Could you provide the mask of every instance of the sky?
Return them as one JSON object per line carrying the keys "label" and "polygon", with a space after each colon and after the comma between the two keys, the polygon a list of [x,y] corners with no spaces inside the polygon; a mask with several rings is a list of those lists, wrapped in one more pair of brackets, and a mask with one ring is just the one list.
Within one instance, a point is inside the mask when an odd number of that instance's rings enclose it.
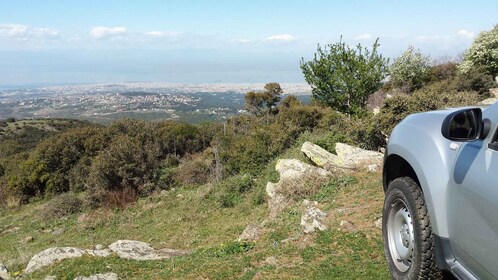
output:
{"label": "sky", "polygon": [[63,84],[145,81],[192,83],[305,82],[299,66],[300,58],[311,59],[318,46],[337,42],[341,39],[351,46],[358,44],[369,47],[379,37],[380,52],[393,60],[411,45],[435,59],[455,59],[468,48],[477,34],[498,24],[498,0],[458,1],[436,0],[362,0],[337,1],[331,0],[245,0],[144,0],[140,1],[122,0],[45,0],[41,1],[11,0],[0,0],[0,87]]}

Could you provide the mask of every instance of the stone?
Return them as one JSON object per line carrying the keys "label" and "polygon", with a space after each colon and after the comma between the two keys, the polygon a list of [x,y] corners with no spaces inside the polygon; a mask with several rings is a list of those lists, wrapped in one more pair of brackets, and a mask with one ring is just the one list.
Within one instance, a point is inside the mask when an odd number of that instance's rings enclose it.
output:
{"label": "stone", "polygon": [[479,103],[482,105],[491,105],[495,103],[498,99],[498,98],[494,97],[493,98],[489,98],[484,100]]}
{"label": "stone", "polygon": [[50,276],[47,276],[43,279],[46,280],[57,280],[57,277],[52,275],[48,275]]}
{"label": "stone", "polygon": [[109,249],[103,249],[99,250],[95,249],[94,250],[88,249],[83,251],[86,253],[92,256],[101,257],[107,257],[111,255],[112,253],[113,252]]}
{"label": "stone", "polygon": [[348,170],[353,170],[355,167],[355,163],[349,160],[333,154],[322,148],[321,147],[310,142],[305,142],[301,148],[301,152],[303,152],[307,158],[311,160],[314,164],[327,170],[337,171],[335,169]]}
{"label": "stone", "polygon": [[356,231],[356,226],[351,222],[345,220],[341,220],[340,222],[340,226],[339,230],[343,231],[347,231],[351,232],[352,231]]}
{"label": "stone", "polygon": [[34,237],[32,236],[28,236],[22,239],[22,243],[29,243],[33,241],[34,241]]}
{"label": "stone", "polygon": [[238,238],[238,241],[255,241],[259,239],[261,234],[261,226],[260,226],[256,224],[250,224],[246,226],[246,227]]}
{"label": "stone", "polygon": [[374,226],[379,229],[382,229],[382,218],[377,219],[374,223]]}
{"label": "stone", "polygon": [[379,107],[375,107],[374,109],[373,107],[373,114],[374,116],[379,114],[380,112],[380,108]]}
{"label": "stone", "polygon": [[118,279],[118,275],[115,273],[107,273],[103,274],[98,274],[87,277],[81,276],[74,278],[74,280],[116,280]]}
{"label": "stone", "polygon": [[95,250],[103,250],[104,248],[105,247],[101,244],[97,244],[96,246],[95,244]]}
{"label": "stone", "polygon": [[10,276],[7,268],[4,264],[0,263],[0,280],[5,280],[10,279]]}
{"label": "stone", "polygon": [[275,170],[280,174],[280,181],[285,180],[292,180],[300,178],[307,174],[308,175],[312,174],[321,177],[328,177],[332,175],[332,173],[326,170],[311,165],[300,161],[296,159],[281,159],[276,162]]}
{"label": "stone", "polygon": [[52,235],[56,235],[55,236],[63,234],[65,232],[64,229],[60,228],[56,229],[52,231]]}
{"label": "stone", "polygon": [[383,154],[379,152],[366,150],[356,147],[352,146],[342,143],[336,143],[335,149],[339,157],[352,162],[357,169],[362,169],[367,166],[372,164],[376,164],[381,166],[383,162],[384,156]]}
{"label": "stone", "polygon": [[325,230],[329,227],[325,224],[325,219],[327,215],[326,213],[322,211],[318,208],[314,206],[308,206],[307,208],[301,217],[301,221],[300,225],[304,227],[304,231],[305,233],[309,233],[314,232],[316,228],[317,229],[321,231]]}
{"label": "stone", "polygon": [[53,247],[55,248],[50,248],[43,251],[39,253],[32,257],[27,266],[24,273],[29,274],[43,267],[48,266],[58,261],[66,259],[71,258],[81,257],[85,252],[84,250],[78,248],[70,247]]}
{"label": "stone", "polygon": [[291,204],[292,200],[288,198],[281,194],[277,193],[268,201],[269,214],[268,217],[270,221],[274,219],[282,212],[288,207],[287,206]]}
{"label": "stone", "polygon": [[131,240],[119,240],[109,245],[109,249],[116,253],[120,257],[125,259],[142,260],[155,260],[168,259],[177,256],[182,256],[190,254],[190,252],[186,251],[170,249],[166,249],[156,250],[150,246],[150,244],[144,242]]}
{"label": "stone", "polygon": [[380,165],[376,164],[371,164],[366,167],[366,168],[368,172],[375,173],[375,172],[379,171],[380,167]]}

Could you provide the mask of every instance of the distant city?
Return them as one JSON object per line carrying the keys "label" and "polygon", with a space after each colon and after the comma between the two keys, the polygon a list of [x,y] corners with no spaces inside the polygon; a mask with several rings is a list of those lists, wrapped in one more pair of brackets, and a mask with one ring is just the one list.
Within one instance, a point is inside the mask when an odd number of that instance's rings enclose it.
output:
{"label": "distant city", "polygon": [[[194,123],[213,120],[220,120],[238,114],[245,113],[244,104],[244,94],[250,91],[255,91],[264,89],[264,83],[256,84],[186,84],[143,82],[135,82],[131,83],[94,84],[58,86],[4,90],[0,92],[0,119],[11,117],[19,119],[46,118],[67,118],[84,119],[100,123],[107,123],[117,119],[127,117],[148,120],[159,120],[170,119]],[[307,83],[280,83],[285,95],[292,94],[304,102],[309,102],[311,89]]]}

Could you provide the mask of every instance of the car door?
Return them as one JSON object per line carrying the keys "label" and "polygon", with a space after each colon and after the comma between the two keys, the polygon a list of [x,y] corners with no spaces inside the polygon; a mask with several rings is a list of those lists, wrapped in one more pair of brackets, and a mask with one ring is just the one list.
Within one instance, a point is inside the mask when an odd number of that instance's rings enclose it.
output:
{"label": "car door", "polygon": [[477,140],[472,142],[462,143],[457,151],[457,155],[449,181],[448,192],[448,225],[450,242],[456,259],[476,276],[481,279],[498,279],[498,153],[498,133],[494,132],[487,140]]}

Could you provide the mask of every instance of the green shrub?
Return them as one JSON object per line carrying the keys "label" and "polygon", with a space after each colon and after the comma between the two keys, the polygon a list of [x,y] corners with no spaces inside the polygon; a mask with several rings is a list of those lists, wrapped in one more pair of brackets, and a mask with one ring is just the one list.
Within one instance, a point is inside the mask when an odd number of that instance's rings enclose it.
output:
{"label": "green shrub", "polygon": [[422,54],[420,50],[416,50],[410,45],[407,50],[399,57],[395,60],[393,64],[389,67],[389,73],[390,73],[393,85],[400,88],[405,92],[410,92],[421,87],[423,84],[429,69],[429,57]]}
{"label": "green shrub", "polygon": [[82,210],[83,201],[78,196],[73,193],[66,193],[55,197],[48,202],[41,210],[41,216],[45,219],[49,219],[60,218],[69,215],[73,214],[78,213]]}
{"label": "green shrub", "polygon": [[207,183],[211,180],[211,175],[214,163],[214,159],[210,149],[209,149],[202,153],[193,155],[189,155],[183,158],[182,161],[178,167],[174,169],[173,174],[173,178],[176,183],[180,185],[199,185]]}

